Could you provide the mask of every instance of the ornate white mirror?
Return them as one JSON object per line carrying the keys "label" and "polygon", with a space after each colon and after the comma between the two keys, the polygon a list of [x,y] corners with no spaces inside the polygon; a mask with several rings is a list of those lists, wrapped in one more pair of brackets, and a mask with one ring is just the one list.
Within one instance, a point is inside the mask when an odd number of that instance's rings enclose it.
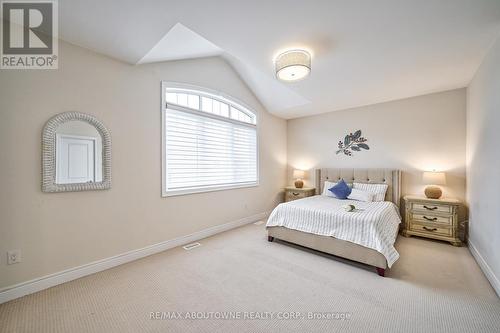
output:
{"label": "ornate white mirror", "polygon": [[65,112],[52,117],[46,124],[43,130],[42,141],[42,192],[56,192],[77,191],[109,189],[111,185],[111,140],[109,132],[103,124],[95,117],[87,114],[76,112]]}

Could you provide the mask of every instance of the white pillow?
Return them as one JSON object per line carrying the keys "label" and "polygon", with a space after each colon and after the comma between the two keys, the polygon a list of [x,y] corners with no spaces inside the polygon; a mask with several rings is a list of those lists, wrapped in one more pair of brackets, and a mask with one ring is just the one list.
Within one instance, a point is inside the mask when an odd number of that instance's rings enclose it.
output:
{"label": "white pillow", "polygon": [[335,197],[331,191],[328,190],[337,184],[337,182],[333,182],[325,181],[324,184],[322,195],[326,196]]}
{"label": "white pillow", "polygon": [[378,201],[385,201],[385,196],[388,186],[387,184],[378,184],[358,183],[354,183],[353,186],[354,189],[358,189],[370,192],[374,194],[374,196],[373,201],[377,202]]}
{"label": "white pillow", "polygon": [[353,188],[350,195],[349,194],[348,199],[366,202],[372,202],[374,197],[374,194],[368,191]]}

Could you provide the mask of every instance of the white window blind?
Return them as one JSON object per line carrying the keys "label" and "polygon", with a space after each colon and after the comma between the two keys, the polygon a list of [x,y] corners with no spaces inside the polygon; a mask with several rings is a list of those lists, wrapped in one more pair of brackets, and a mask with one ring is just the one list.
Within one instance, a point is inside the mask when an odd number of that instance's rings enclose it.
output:
{"label": "white window blind", "polygon": [[[172,195],[208,191],[212,190],[256,185],[258,181],[257,140],[257,133],[256,124],[249,123],[254,118],[245,111],[237,109],[238,113],[232,113],[233,105],[224,103],[216,99],[212,99],[210,111],[207,111],[207,102],[202,102],[205,106],[205,111],[198,101],[206,98],[198,99],[191,98],[189,103],[190,96],[182,97],[182,105],[167,102],[173,99],[172,92],[167,90],[167,100],[164,117],[164,138],[165,142],[164,169],[164,195]],[[201,110],[193,108],[198,106]]]}

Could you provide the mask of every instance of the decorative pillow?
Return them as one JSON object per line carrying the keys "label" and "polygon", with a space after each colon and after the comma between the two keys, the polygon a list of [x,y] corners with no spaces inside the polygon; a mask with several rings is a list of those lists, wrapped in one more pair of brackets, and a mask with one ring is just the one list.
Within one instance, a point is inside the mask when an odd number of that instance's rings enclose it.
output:
{"label": "decorative pillow", "polygon": [[340,199],[346,199],[350,195],[352,190],[351,189],[343,179],[341,179],[336,185],[330,188],[329,187],[329,191],[333,193],[336,198]]}
{"label": "decorative pillow", "polygon": [[325,181],[324,184],[322,195],[327,196],[334,197],[333,193],[329,191],[329,189],[337,184],[336,182]]}
{"label": "decorative pillow", "polygon": [[374,194],[368,191],[352,188],[351,194],[347,197],[348,199],[366,202],[372,202],[374,197]]}
{"label": "decorative pillow", "polygon": [[354,183],[352,188],[371,192],[374,196],[373,201],[377,202],[378,201],[385,201],[385,196],[388,186],[387,184],[379,184],[359,183]]}

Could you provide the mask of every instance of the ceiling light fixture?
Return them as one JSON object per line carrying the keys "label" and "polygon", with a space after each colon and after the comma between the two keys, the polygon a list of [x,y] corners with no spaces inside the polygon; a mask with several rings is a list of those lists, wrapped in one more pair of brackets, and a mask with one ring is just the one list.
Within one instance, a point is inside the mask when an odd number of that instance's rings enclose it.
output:
{"label": "ceiling light fixture", "polygon": [[287,82],[291,82],[300,80],[308,76],[311,70],[311,55],[307,51],[303,50],[290,50],[285,52],[278,55],[275,61],[275,65],[276,75],[279,80]]}

